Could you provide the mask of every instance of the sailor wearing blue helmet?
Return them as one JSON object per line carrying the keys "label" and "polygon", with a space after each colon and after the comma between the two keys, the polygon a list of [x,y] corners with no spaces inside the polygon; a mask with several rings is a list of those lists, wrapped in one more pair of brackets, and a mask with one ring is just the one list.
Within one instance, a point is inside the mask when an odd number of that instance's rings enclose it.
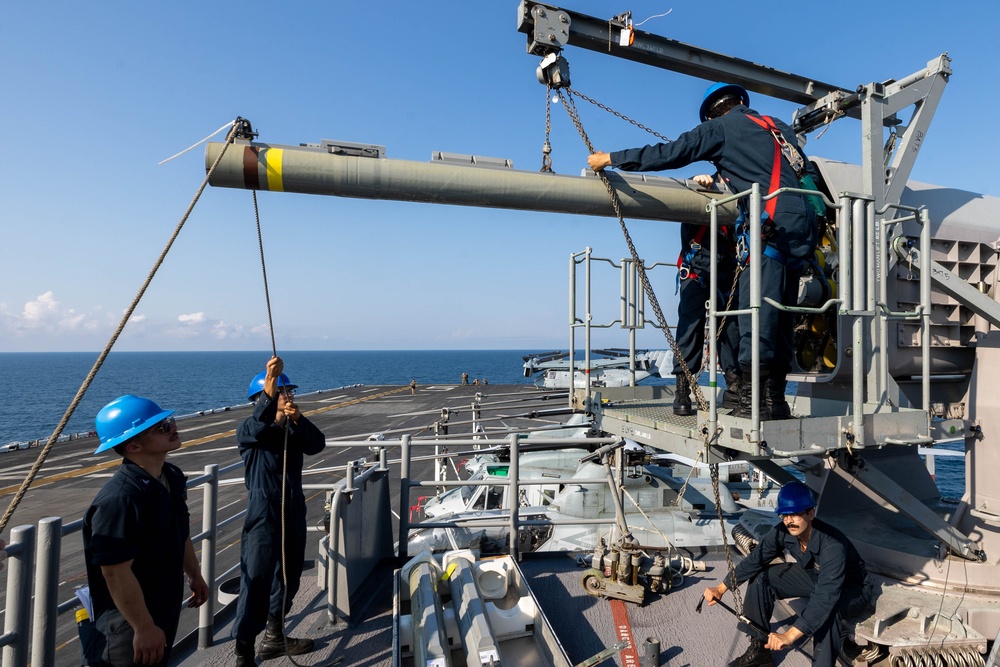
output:
{"label": "sailor wearing blue helmet", "polygon": [[[738,84],[716,83],[708,88],[698,109],[701,124],[677,137],[674,141],[607,153],[599,151],[588,157],[588,164],[595,172],[610,167],[631,171],[653,171],[680,168],[699,161],[709,161],[716,167],[721,183],[733,193],[748,191],[756,182],[764,195],[782,188],[801,188],[797,169],[816,178],[810,163],[800,151],[793,129],[779,120],[766,117],[749,108],[749,93]],[[792,414],[785,398],[786,378],[794,356],[792,315],[769,304],[765,299],[786,305],[797,305],[799,279],[806,262],[812,258],[818,238],[817,214],[806,196],[796,193],[785,193],[764,203],[766,211],[762,217],[761,298],[759,329],[760,376],[765,384],[760,394],[763,403],[761,413],[763,419],[788,419]],[[751,314],[739,315],[739,364],[741,377],[749,380],[752,361]],[[739,203],[741,215],[736,225],[736,250],[749,248],[749,202],[744,198]],[[752,413],[752,387],[749,381],[739,383],[739,404],[733,414],[747,419]],[[739,309],[750,313],[750,271],[742,271],[739,280]],[[776,149],[778,136],[788,148],[789,156]],[[737,252],[737,261],[744,265],[750,260],[745,253]],[[700,185],[711,184],[713,177],[695,178]]]}
{"label": "sailor wearing blue helmet", "polygon": [[97,634],[91,665],[167,665],[177,629],[186,574],[192,595],[189,606],[197,607],[206,601],[208,593],[190,537],[190,519],[186,501],[186,478],[179,468],[166,461],[167,454],[182,446],[171,410],[163,410],[152,400],[127,394],[106,405],[96,417],[96,429],[101,442],[95,453],[113,450],[122,457],[122,463],[95,498],[84,518],[83,535],[87,572]]}
{"label": "sailor wearing blue helmet", "polygon": [[[303,456],[318,454],[325,446],[325,436],[299,410],[293,399],[295,386],[283,372],[283,361],[278,357],[272,357],[263,372],[253,378],[248,388],[248,399],[253,401],[253,414],[241,423],[237,431],[239,450],[245,464],[245,483],[248,490],[247,511],[241,539],[241,588],[232,632],[237,667],[255,666],[255,639],[263,629],[264,637],[256,654],[265,660],[286,654],[295,655],[310,652],[313,647],[312,639],[285,637],[284,619],[298,590],[305,557],[306,535],[306,508],[302,485]],[[282,470],[287,471],[283,483]],[[282,489],[286,500],[282,504]],[[285,540],[282,544],[283,524]]]}
{"label": "sailor wearing blue helmet", "polygon": [[[813,666],[834,667],[842,644],[841,616],[854,616],[870,608],[872,601],[872,583],[867,575],[864,563],[853,544],[842,532],[816,518],[816,503],[810,490],[803,482],[795,481],[784,485],[779,492],[776,511],[782,521],[770,530],[753,550],[735,569],[733,576],[717,586],[706,588],[703,597],[712,606],[729,588],[749,580],[743,614],[757,626],[768,630],[776,599],[795,597],[807,599],[807,605],[788,630],[782,633],[769,632],[767,641],[752,635],[747,652],[729,663],[730,667],[771,667],[775,664],[771,651],[787,648],[806,636],[813,637]],[[772,564],[776,558],[782,558],[778,564]]]}

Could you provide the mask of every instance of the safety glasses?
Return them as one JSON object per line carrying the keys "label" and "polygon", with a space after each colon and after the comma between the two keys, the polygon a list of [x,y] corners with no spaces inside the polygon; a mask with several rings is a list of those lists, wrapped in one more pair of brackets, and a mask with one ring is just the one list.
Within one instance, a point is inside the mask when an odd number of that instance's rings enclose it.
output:
{"label": "safety glasses", "polygon": [[172,430],[175,426],[175,419],[171,417],[164,420],[155,426],[153,428],[164,434],[170,434]]}

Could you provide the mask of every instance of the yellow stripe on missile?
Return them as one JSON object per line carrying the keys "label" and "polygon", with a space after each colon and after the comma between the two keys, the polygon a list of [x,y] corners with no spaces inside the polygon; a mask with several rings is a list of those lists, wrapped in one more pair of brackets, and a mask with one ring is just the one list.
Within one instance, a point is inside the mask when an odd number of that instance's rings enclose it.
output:
{"label": "yellow stripe on missile", "polygon": [[265,167],[267,187],[269,191],[283,192],[283,156],[284,150],[276,148],[269,148],[262,152],[261,157]]}

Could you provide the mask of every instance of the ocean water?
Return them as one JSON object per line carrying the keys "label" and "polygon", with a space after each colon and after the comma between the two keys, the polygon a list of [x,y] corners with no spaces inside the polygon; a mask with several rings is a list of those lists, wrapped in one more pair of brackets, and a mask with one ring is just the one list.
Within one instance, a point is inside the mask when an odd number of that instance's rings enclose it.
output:
{"label": "ocean water", "polygon": [[[178,415],[245,403],[249,381],[264,368],[269,352],[111,352],[64,429],[64,435],[93,431],[95,415],[104,405],[121,395],[130,393],[150,398],[166,409],[175,409]],[[287,374],[301,393],[353,385],[406,385],[414,378],[418,384],[459,384],[464,371],[471,378],[488,379],[491,384],[528,384],[534,381],[523,376],[522,357],[538,350],[454,351],[297,351],[281,352]],[[0,366],[16,385],[0,405],[0,444],[17,441],[48,440],[98,357],[95,353],[0,353]],[[964,459],[939,457],[936,462],[937,482],[944,496],[960,497],[964,488]],[[673,380],[653,376],[641,384],[672,384]],[[963,450],[962,442],[940,444],[941,449]]]}
{"label": "ocean water", "polygon": [[[249,381],[264,368],[270,354],[266,352],[111,352],[63,432],[64,434],[93,431],[94,417],[103,406],[118,396],[129,393],[149,398],[181,415],[203,410],[245,403]],[[469,372],[469,378],[484,378],[495,384],[525,384],[534,381],[522,377],[523,351],[462,351],[297,351],[281,352],[287,374],[301,393],[353,385],[407,385],[413,378],[420,384],[460,383],[462,372]],[[0,353],[0,366],[10,378],[17,378],[17,389],[0,406],[0,443],[49,438],[98,358],[96,353]]]}

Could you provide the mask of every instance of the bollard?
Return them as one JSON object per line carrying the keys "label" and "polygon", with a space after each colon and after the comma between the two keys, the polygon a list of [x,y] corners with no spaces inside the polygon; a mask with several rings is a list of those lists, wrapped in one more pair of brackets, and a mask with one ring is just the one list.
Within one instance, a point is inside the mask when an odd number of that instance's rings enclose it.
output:
{"label": "bollard", "polygon": [[640,667],[659,667],[660,663],[660,640],[656,637],[648,637],[642,645],[639,660]]}

